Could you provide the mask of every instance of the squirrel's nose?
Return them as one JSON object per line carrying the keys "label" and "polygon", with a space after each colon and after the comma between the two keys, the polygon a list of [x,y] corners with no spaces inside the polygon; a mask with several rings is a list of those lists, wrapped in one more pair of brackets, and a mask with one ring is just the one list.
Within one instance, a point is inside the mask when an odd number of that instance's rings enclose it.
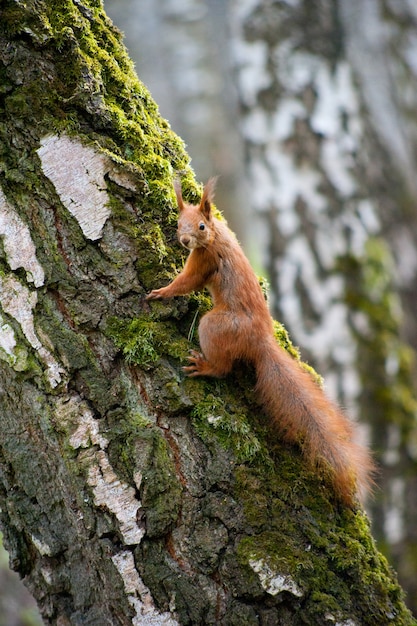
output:
{"label": "squirrel's nose", "polygon": [[186,247],[188,247],[188,245],[190,242],[190,237],[187,235],[182,235],[180,239],[181,244]]}

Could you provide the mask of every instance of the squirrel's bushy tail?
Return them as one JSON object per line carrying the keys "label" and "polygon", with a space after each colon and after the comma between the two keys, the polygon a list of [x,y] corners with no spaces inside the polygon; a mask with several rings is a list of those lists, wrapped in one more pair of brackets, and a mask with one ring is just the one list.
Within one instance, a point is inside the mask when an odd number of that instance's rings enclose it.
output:
{"label": "squirrel's bushy tail", "polygon": [[336,494],[346,505],[353,506],[356,494],[362,499],[371,486],[374,467],[369,451],[363,446],[354,441],[354,429],[352,424],[339,408],[329,400],[312,378],[295,360],[276,344],[271,342],[265,348],[256,363],[258,396],[266,411],[277,426],[282,437],[286,441],[299,444],[308,462],[313,466],[320,466],[324,468],[334,486]]}

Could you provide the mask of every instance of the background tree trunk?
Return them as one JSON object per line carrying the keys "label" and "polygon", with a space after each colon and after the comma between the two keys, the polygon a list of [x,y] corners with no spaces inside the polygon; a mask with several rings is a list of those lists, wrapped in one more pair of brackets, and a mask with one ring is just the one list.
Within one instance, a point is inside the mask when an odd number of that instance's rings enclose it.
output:
{"label": "background tree trunk", "polygon": [[364,512],[339,507],[322,477],[308,472],[299,453],[274,441],[251,395],[252,375],[243,368],[229,381],[185,380],[180,368],[188,349],[187,335],[198,310],[208,306],[204,295],[148,306],[143,298],[150,289],[168,280],[182,261],[175,237],[172,179],[181,173],[185,197],[192,202],[199,197],[182,143],[171,131],[144,87],[138,82],[118,35],[96,0],[26,3],[9,0],[2,5],[0,20],[1,97],[0,290],[1,313],[0,336],[0,519],[12,567],[19,572],[36,599],[46,623],[59,625],[152,624],[301,624],[306,623],[413,624],[395,577],[373,544]]}
{"label": "background tree trunk", "polygon": [[273,288],[273,307],[311,363],[323,374],[330,393],[362,419],[381,468],[376,498],[369,502],[375,535],[394,562],[409,593],[409,602],[417,612],[417,496],[416,417],[417,413],[416,326],[415,310],[417,277],[416,148],[416,12],[408,2],[388,3],[376,0],[345,2],[260,2],[232,2],[233,47],[240,100],[247,170],[256,231]]}

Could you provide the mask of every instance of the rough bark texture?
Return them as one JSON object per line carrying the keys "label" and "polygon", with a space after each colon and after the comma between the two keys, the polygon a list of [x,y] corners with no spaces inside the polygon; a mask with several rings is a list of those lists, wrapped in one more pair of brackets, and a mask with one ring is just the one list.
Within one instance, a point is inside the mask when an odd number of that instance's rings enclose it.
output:
{"label": "rough bark texture", "polygon": [[187,337],[197,311],[208,306],[203,296],[146,306],[145,293],[169,279],[181,261],[175,235],[172,181],[174,174],[182,174],[185,198],[193,202],[199,197],[181,141],[170,131],[144,87],[137,80],[117,34],[105,16],[98,0],[27,1],[5,0],[0,14],[1,132],[0,367],[0,519],[12,567],[18,571],[38,602],[45,623],[58,625],[187,624],[263,625],[276,624],[413,624],[394,574],[374,546],[364,512],[338,507],[324,478],[307,471],[297,450],[285,448],[272,437],[252,398],[252,374],[242,368],[230,381],[185,380],[180,368],[189,347]]}
{"label": "rough bark texture", "polygon": [[411,604],[417,612],[416,474],[416,417],[417,413],[415,291],[417,280],[415,184],[416,149],[415,36],[416,12],[408,2],[361,1],[279,2],[249,1],[232,3],[233,45],[242,114],[242,133],[245,137],[248,179],[257,230],[274,293],[273,307],[311,363],[323,373],[332,395],[362,419],[381,468],[376,498],[369,503],[376,536],[396,564]]}

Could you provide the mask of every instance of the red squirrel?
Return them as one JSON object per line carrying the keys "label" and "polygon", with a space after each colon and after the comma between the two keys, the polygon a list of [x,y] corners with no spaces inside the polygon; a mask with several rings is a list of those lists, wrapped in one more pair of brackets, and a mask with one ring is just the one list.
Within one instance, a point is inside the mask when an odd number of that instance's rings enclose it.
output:
{"label": "red squirrel", "polygon": [[146,300],[166,298],[183,295],[206,287],[210,292],[214,307],[201,318],[198,331],[202,353],[191,351],[188,366],[183,368],[189,376],[205,376],[222,377],[229,374],[236,359],[254,364],[257,379],[256,391],[261,403],[285,441],[299,444],[310,466],[326,467],[337,497],[348,506],[354,506],[356,493],[362,498],[372,483],[373,464],[368,450],[355,442],[353,425],[337,406],[332,403],[313,379],[275,340],[272,319],[258,280],[234,235],[224,222],[213,216],[211,204],[214,195],[215,179],[210,179],[204,188],[200,204],[196,206],[184,203],[180,185],[176,183],[175,188],[179,211],[178,228],[178,240],[190,253],[180,274],[168,285],[150,292]]}

